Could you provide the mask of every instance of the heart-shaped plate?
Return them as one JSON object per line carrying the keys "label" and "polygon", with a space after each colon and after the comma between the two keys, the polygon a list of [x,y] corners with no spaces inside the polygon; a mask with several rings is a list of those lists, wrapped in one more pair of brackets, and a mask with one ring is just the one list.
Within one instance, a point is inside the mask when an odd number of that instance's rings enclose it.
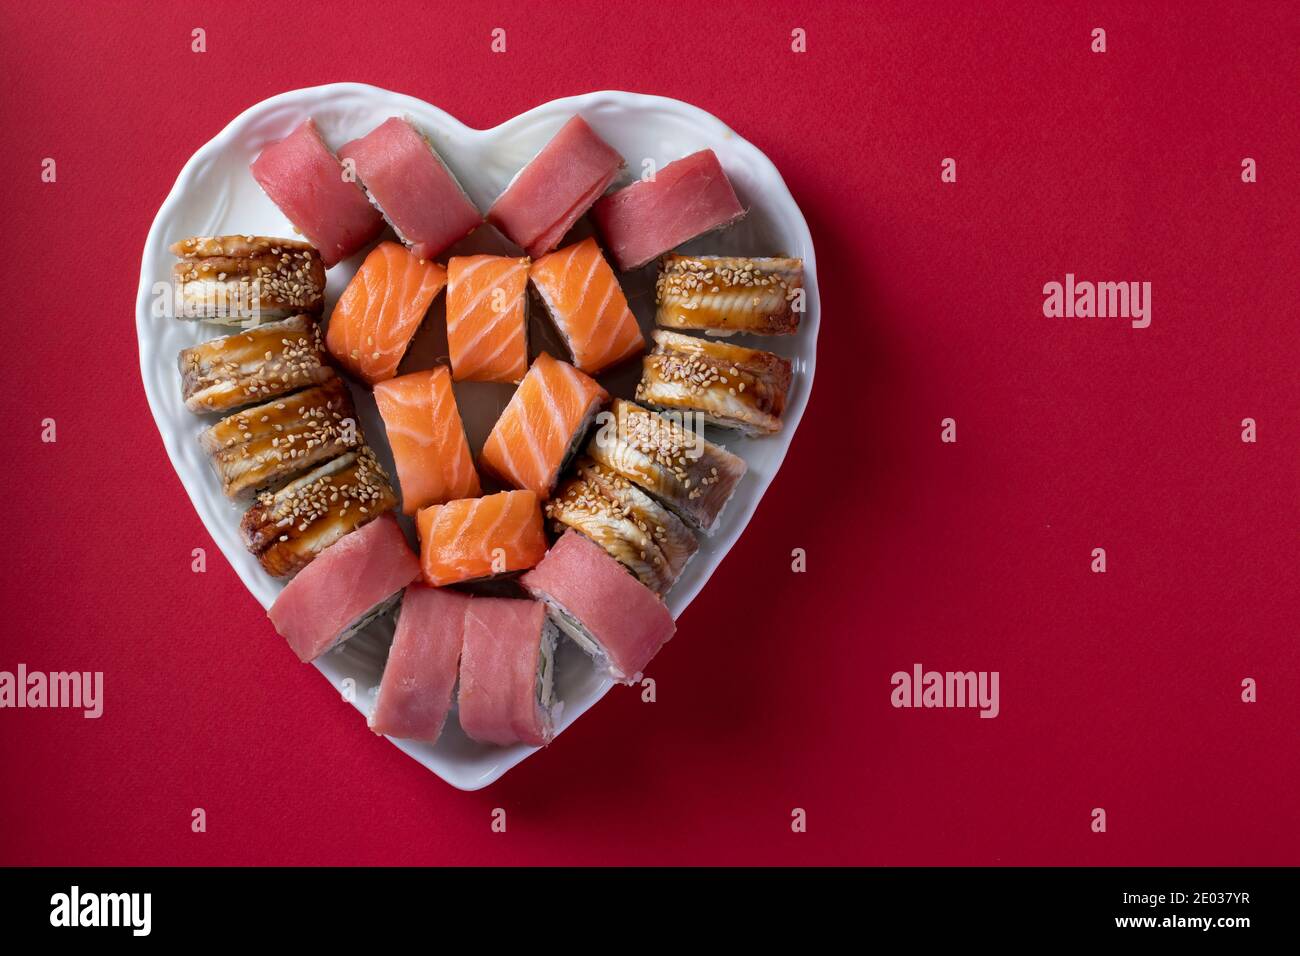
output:
{"label": "heart-shaped plate", "polygon": [[[707,112],[677,100],[608,90],[552,101],[488,130],[475,130],[419,99],[366,85],[342,83],[297,90],[272,97],[245,111],[189,159],[155,218],[144,248],[136,316],[141,366],[146,395],[169,456],[204,525],[250,592],[266,607],[273,602],[283,583],[267,575],[242,545],[238,529],[241,509],[226,499],[198,444],[198,434],[216,418],[189,414],[181,401],[176,359],[179,350],[231,331],[221,327],[177,320],[163,313],[160,292],[171,275],[170,243],[189,236],[228,234],[295,235],[290,224],[256,184],[247,167],[265,145],[288,134],[304,117],[313,116],[327,143],[335,149],[392,116],[408,116],[425,132],[478,207],[485,211],[512,178],[570,116],[578,112],[628,161],[623,182],[704,147],[715,150],[749,215],[735,226],[682,247],[686,253],[801,257],[805,265],[806,309],[797,335],[746,342],[790,358],[795,372],[781,434],[753,439],[710,429],[707,437],[745,458],[749,468],[713,536],[702,539],[700,549],[665,599],[675,618],[682,613],[741,534],[782,461],[805,408],[813,380],[819,307],[813,246],[805,220],[773,164],[760,151]],[[453,786],[470,791],[485,786],[537,750],[528,746],[494,747],[477,744],[462,733],[453,714],[437,746],[394,739],[393,743]],[[392,634],[392,620],[374,625],[316,662],[322,674],[365,715],[372,707]],[[556,661],[556,689],[564,707],[557,735],[587,710],[613,686],[571,642],[562,642]],[[509,397],[513,387],[483,383],[457,383],[457,398],[475,455]],[[399,370],[403,373],[430,366],[447,354],[441,296]],[[654,266],[619,277],[643,329],[652,330]],[[381,421],[368,390],[350,382],[367,441],[394,475]],[[485,226],[451,250],[452,254],[508,251],[506,242]],[[599,379],[612,394],[631,398],[641,365],[633,361]],[[329,271],[325,316],[363,258],[361,253]],[[566,353],[535,323],[533,342],[562,357]],[[663,653],[689,653],[689,647],[673,641]],[[268,621],[266,637],[279,641]],[[287,649],[284,666],[295,666]]]}

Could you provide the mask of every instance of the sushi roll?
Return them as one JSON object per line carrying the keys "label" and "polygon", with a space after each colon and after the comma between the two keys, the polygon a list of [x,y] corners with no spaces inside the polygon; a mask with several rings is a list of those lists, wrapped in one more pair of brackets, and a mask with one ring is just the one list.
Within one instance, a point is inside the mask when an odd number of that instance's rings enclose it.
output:
{"label": "sushi roll", "polygon": [[285,239],[249,236],[192,237],[173,244],[170,249],[180,260],[172,269],[178,295],[177,317],[225,325],[246,326],[251,323],[277,320],[300,314],[320,315],[324,305],[325,267],[317,251],[306,243]]}
{"label": "sushi roll", "polygon": [[369,448],[362,447],[330,461],[276,491],[261,493],[241,521],[241,532],[245,544],[269,574],[279,577],[294,574],[337,540],[395,507],[396,499],[385,474]]}
{"label": "sushi roll", "polygon": [[447,333],[452,376],[457,381],[519,382],[528,371],[528,302],[527,289],[530,259],[479,255],[467,257],[454,257],[449,260],[446,309]]}
{"label": "sushi roll", "polygon": [[636,388],[636,399],[658,408],[701,413],[707,422],[722,427],[735,429],[752,436],[773,434],[779,431],[792,375],[791,362],[772,353],[661,330],[654,333],[655,348],[644,360],[642,377]]}
{"label": "sushi roll", "polygon": [[199,443],[209,458],[227,496],[235,499],[248,492],[264,489],[303,472],[363,443],[349,392],[341,380],[335,377],[318,386],[234,413],[201,433]]}
{"label": "sushi roll", "polygon": [[627,271],[637,269],[687,241],[730,225],[745,215],[745,211],[715,153],[707,148],[671,163],[658,170],[653,179],[643,179],[601,198],[592,208],[592,217],[620,270]]}
{"label": "sushi roll", "polygon": [[224,413],[255,402],[260,402],[326,381],[334,377],[334,371],[326,362],[319,327],[310,316],[300,315],[279,322],[264,324],[182,350],[178,356],[184,404],[193,413]]}
{"label": "sushi roll", "polygon": [[554,698],[554,650],[559,634],[541,602],[506,598],[475,597],[470,600],[465,612],[458,701],[460,726],[473,741],[502,746],[519,743],[543,747],[553,738],[555,721],[559,719],[562,706]]}
{"label": "sushi roll", "polygon": [[543,602],[556,626],[592,657],[598,667],[615,680],[627,684],[638,683],[646,666],[675,632],[675,621],[659,596],[630,575],[599,546],[571,529],[556,542],[536,568],[526,573],[519,582],[536,599]]}
{"label": "sushi roll", "polygon": [[546,549],[542,512],[536,495],[530,491],[508,491],[477,498],[456,500],[422,509],[417,516],[423,578],[426,584],[437,586],[479,581],[531,568],[541,559]]}
{"label": "sushi roll", "polygon": [[412,516],[421,508],[455,499],[476,497],[481,493],[478,473],[475,469],[452,387],[450,374],[444,366],[395,378],[375,385],[374,395],[391,447],[402,497],[402,511]]}
{"label": "sushi roll", "polygon": [[483,217],[425,136],[406,119],[392,117],[366,135],[343,146],[338,154],[344,164],[351,163],[371,202],[391,225],[403,243],[420,259],[433,259],[482,223]]}
{"label": "sushi roll", "polygon": [[795,258],[739,258],[715,256],[686,256],[671,254],[664,257],[662,269],[656,283],[656,324],[664,328],[697,331],[724,336],[740,332],[764,335],[792,334],[797,330],[802,306],[803,260]]}
{"label": "sushi roll", "polygon": [[310,662],[355,634],[392,608],[406,587],[419,576],[419,564],[394,518],[388,514],[335,542],[283,588],[267,614],[279,634],[284,637],[301,661]]}
{"label": "sushi roll", "polygon": [[307,118],[284,139],[266,146],[250,165],[251,174],[268,196],[296,228],[318,250],[325,266],[330,267],[347,258],[378,236],[384,226],[384,221],[353,176],[349,176],[340,162],[324,142],[312,118]]}
{"label": "sushi roll", "polygon": [[377,734],[435,744],[440,736],[452,703],[462,649],[465,615],[471,599],[467,595],[414,583],[407,587],[402,597],[393,640],[383,672],[374,708],[368,719],[368,727]]}
{"label": "sushi roll", "polygon": [[629,481],[613,471],[588,459],[577,464],[575,477],[563,483],[547,506],[547,515],[558,524],[561,531],[566,527],[579,531],[599,545],[657,594],[663,594],[671,587],[698,548],[698,541],[682,521]]}
{"label": "sushi roll", "polygon": [[610,396],[595,381],[565,362],[541,352],[536,359],[488,436],[480,457],[482,467],[508,485],[531,490],[544,500],[553,492],[560,471],[584,441],[590,424]]}
{"label": "sushi roll", "polygon": [[530,278],[552,321],[573,358],[573,364],[583,372],[593,375],[644,351],[645,341],[616,277],[594,239],[590,238],[545,256],[532,263]]}
{"label": "sushi roll", "polygon": [[326,335],[326,345],[332,355],[349,373],[371,385],[394,377],[411,340],[421,324],[433,300],[446,284],[446,270],[437,263],[421,259],[398,243],[382,242],[371,251],[340,297],[331,315]]}
{"label": "sushi roll", "polygon": [[574,115],[515,177],[488,211],[488,221],[535,259],[558,247],[569,230],[603,193],[624,164],[622,157],[593,131],[583,117]]}
{"label": "sushi roll", "polygon": [[733,495],[747,468],[743,459],[708,441],[701,435],[674,420],[675,416],[664,416],[622,399],[615,399],[607,416],[603,413],[586,452],[592,459],[640,486],[694,529],[709,534],[715,530],[722,511]]}

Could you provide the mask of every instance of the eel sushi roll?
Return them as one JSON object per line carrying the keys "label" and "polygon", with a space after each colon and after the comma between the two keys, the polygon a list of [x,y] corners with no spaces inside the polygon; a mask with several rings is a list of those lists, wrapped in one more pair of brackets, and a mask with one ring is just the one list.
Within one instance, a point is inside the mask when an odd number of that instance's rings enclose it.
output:
{"label": "eel sushi roll", "polygon": [[743,459],[708,441],[700,434],[675,420],[678,416],[664,416],[622,399],[615,399],[605,422],[599,425],[585,451],[590,458],[638,485],[694,529],[709,535],[715,530],[722,511],[733,495],[747,468]]}
{"label": "eel sushi roll", "polygon": [[618,681],[629,685],[640,680],[644,669],[675,632],[675,622],[660,597],[629,574],[601,548],[576,531],[566,531],[537,566],[521,578],[521,584],[536,599],[543,602],[557,627],[593,658],[597,666]]}
{"label": "eel sushi roll", "polygon": [[420,259],[397,242],[382,242],[371,251],[340,297],[331,315],[325,339],[328,350],[348,372],[372,386],[395,376],[411,340],[420,326],[433,301],[446,284],[447,271],[437,263]]}
{"label": "eel sushi roll", "polygon": [[424,508],[418,513],[417,524],[421,546],[421,564],[425,583],[435,586],[481,581],[534,567],[545,553],[546,545],[542,512],[536,495],[530,491],[508,491],[478,498],[462,499]]}
{"label": "eel sushi roll", "polygon": [[374,395],[390,445],[399,481],[403,513],[413,515],[421,508],[455,499],[477,497],[480,493],[480,485],[447,369],[439,367],[398,377],[375,385]]}
{"label": "eel sushi roll", "polygon": [[339,539],[394,508],[397,502],[386,475],[368,447],[362,447],[329,461],[276,491],[261,493],[241,521],[241,532],[245,544],[269,574],[279,577],[293,574],[309,564],[319,554]]}
{"label": "eel sushi roll", "polygon": [[702,331],[710,335],[727,336],[739,332],[763,335],[791,334],[797,331],[802,304],[803,262],[796,258],[741,258],[714,256],[686,256],[672,254],[665,256],[656,284],[656,325],[675,330]]}
{"label": "eel sushi roll", "polygon": [[573,358],[573,364],[583,372],[593,375],[644,351],[645,341],[617,279],[594,239],[588,239],[542,257],[532,264],[530,278],[552,321]]}
{"label": "eel sushi roll", "polygon": [[457,381],[519,382],[528,371],[528,297],[529,259],[478,255],[450,258],[447,268],[448,278],[446,308],[447,335],[453,378]]}
{"label": "eel sushi roll", "polygon": [[201,433],[199,443],[209,458],[227,496],[233,499],[253,491],[261,490],[301,473],[363,444],[349,392],[341,379],[333,377],[321,385],[234,413]]}
{"label": "eel sushi roll", "polygon": [[402,597],[394,637],[381,680],[374,708],[368,719],[369,728],[377,734],[435,744],[440,736],[452,703],[462,649],[465,616],[470,600],[469,596],[448,590],[430,588],[416,583],[408,585]]}
{"label": "eel sushi roll", "polygon": [[620,270],[627,271],[637,269],[687,241],[730,225],[745,215],[745,211],[715,153],[705,149],[665,165],[652,179],[643,179],[601,198],[592,208],[592,217]]}
{"label": "eel sushi roll", "polygon": [[580,460],[576,468],[577,475],[561,485],[556,495],[547,505],[547,515],[561,527],[577,530],[600,546],[657,594],[663,594],[671,587],[698,548],[698,541],[682,521],[621,475],[590,460]]}
{"label": "eel sushi roll", "polygon": [[386,515],[335,542],[285,586],[267,613],[271,621],[302,662],[310,662],[346,640],[392,608],[406,586],[419,576],[419,565],[394,517]]}
{"label": "eel sushi roll", "polygon": [[554,698],[554,650],[559,634],[542,603],[531,600],[477,597],[470,599],[465,615],[458,701],[460,726],[469,737],[481,743],[503,746],[519,743],[542,747],[551,741],[562,706]]}
{"label": "eel sushi roll", "polygon": [[426,137],[405,118],[392,117],[366,135],[343,146],[337,154],[345,164],[350,161],[371,202],[391,225],[402,242],[420,259],[432,259],[477,227],[484,219]]}
{"label": "eel sushi roll", "polygon": [[480,457],[482,467],[507,485],[535,492],[539,498],[545,499],[552,493],[562,468],[585,440],[589,426],[609,396],[595,381],[566,362],[541,352],[537,357],[487,438]]}
{"label": "eel sushi roll", "polygon": [[262,402],[304,388],[320,384],[335,376],[323,352],[320,328],[310,316],[300,315],[278,322],[264,324],[182,350],[178,356],[183,400],[188,410],[195,413],[224,413],[249,404]]}
{"label": "eel sushi roll", "polygon": [[318,250],[325,266],[330,267],[357,252],[383,230],[384,220],[353,176],[349,176],[342,165],[323,140],[313,120],[309,117],[283,139],[265,147],[250,166],[253,177],[268,196],[296,228]]}
{"label": "eel sushi roll", "polygon": [[706,422],[753,436],[773,434],[779,431],[792,375],[792,367],[788,360],[768,352],[663,330],[654,332],[655,348],[645,357],[642,377],[636,389],[636,399],[661,409],[701,413]]}
{"label": "eel sushi roll", "polygon": [[326,270],[318,252],[307,243],[286,239],[251,236],[192,237],[173,244],[170,250],[181,260],[172,267],[178,295],[177,318],[200,320],[216,324],[245,326],[252,322],[274,321],[300,314],[319,315],[323,308]]}
{"label": "eel sushi roll", "polygon": [[488,221],[535,259],[558,247],[569,230],[603,193],[624,164],[622,157],[592,130],[583,117],[574,115],[514,178],[488,211]]}

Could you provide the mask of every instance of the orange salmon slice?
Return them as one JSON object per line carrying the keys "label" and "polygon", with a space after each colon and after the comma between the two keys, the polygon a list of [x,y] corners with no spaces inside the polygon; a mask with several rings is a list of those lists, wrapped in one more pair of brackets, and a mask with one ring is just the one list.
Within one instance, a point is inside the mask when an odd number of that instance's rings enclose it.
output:
{"label": "orange salmon slice", "polygon": [[434,299],[446,284],[447,271],[436,262],[421,260],[399,243],[388,241],[379,244],[368,256],[339,299],[331,316],[326,335],[327,348],[337,361],[354,376],[371,385],[393,378],[410,342]]}
{"label": "orange salmon slice", "polygon": [[479,579],[535,567],[547,550],[539,498],[532,491],[508,491],[482,497],[456,500],[422,509],[417,516],[423,578],[429,585],[442,586]]}
{"label": "orange salmon slice", "polygon": [[558,331],[565,341],[577,368],[593,375],[643,351],[645,341],[617,279],[594,239],[590,238],[537,259],[531,267],[530,276]]}
{"label": "orange salmon slice", "polygon": [[451,258],[448,263],[447,312],[447,331],[453,377],[458,380],[518,383],[528,370],[527,289],[530,259],[484,255]]}
{"label": "orange salmon slice", "polygon": [[398,475],[404,514],[412,515],[422,508],[456,499],[477,497],[481,493],[479,477],[475,469],[452,387],[450,373],[444,366],[397,377],[375,385],[374,395],[389,441]]}
{"label": "orange salmon slice", "polygon": [[479,463],[503,482],[517,488],[529,489],[545,500],[553,492],[560,470],[584,437],[591,421],[609,396],[600,385],[568,363],[540,353],[486,439]]}

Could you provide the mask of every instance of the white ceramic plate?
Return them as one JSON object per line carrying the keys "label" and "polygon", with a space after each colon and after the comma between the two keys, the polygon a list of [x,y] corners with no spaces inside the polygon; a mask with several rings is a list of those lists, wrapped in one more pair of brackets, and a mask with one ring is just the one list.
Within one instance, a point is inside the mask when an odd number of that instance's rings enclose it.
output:
{"label": "white ceramic plate", "polygon": [[[681,614],[743,531],[782,460],[804,410],[813,379],[819,308],[813,246],[804,218],[771,161],[711,114],[677,100],[619,92],[597,92],[549,102],[489,130],[475,130],[422,100],[361,84],[334,84],[283,93],[251,107],[190,158],[157,215],[144,248],[137,312],[141,368],[147,397],[170,458],[203,523],[249,590],[266,607],[272,603],[283,584],[265,574],[238,538],[240,510],[222,495],[217,479],[199,448],[197,435],[216,418],[189,414],[181,401],[176,356],[181,349],[231,331],[221,327],[176,320],[159,312],[157,286],[169,279],[174,258],[166,248],[178,238],[231,233],[294,236],[291,225],[255,183],[247,167],[265,145],[284,136],[305,117],[313,115],[327,143],[335,149],[394,115],[408,116],[424,130],[480,209],[486,210],[505,185],[570,116],[579,112],[629,163],[623,180],[642,175],[647,159],[658,167],[707,146],[716,152],[750,214],[739,225],[682,247],[686,252],[802,257],[806,268],[807,309],[798,335],[747,342],[791,358],[795,372],[782,434],[751,440],[720,431],[707,436],[741,455],[750,467],[713,537],[707,538],[666,599],[674,617]],[[451,784],[467,791],[488,785],[536,750],[525,746],[501,748],[478,745],[462,734],[453,715],[437,746],[394,740],[397,746]],[[391,622],[375,625],[317,662],[318,669],[365,714],[371,709],[392,633]],[[587,711],[611,686],[568,641],[557,658],[557,686],[565,705],[559,732]],[[455,387],[475,455],[510,394],[510,386],[463,382]],[[441,296],[402,365],[402,372],[428,367],[447,354]],[[653,328],[653,266],[622,278],[627,297],[645,330]],[[393,474],[384,432],[368,390],[351,388],[369,442]],[[360,263],[363,253],[329,271],[326,315]],[[509,249],[491,228],[483,228],[453,249],[452,254]],[[600,379],[613,394],[630,398],[641,368],[635,362]],[[565,355],[534,325],[534,345]],[[690,653],[687,645],[670,644],[663,653]],[[369,733],[362,718],[357,721],[357,734]],[[267,639],[280,640],[267,622]],[[285,667],[295,665],[286,650]]]}

